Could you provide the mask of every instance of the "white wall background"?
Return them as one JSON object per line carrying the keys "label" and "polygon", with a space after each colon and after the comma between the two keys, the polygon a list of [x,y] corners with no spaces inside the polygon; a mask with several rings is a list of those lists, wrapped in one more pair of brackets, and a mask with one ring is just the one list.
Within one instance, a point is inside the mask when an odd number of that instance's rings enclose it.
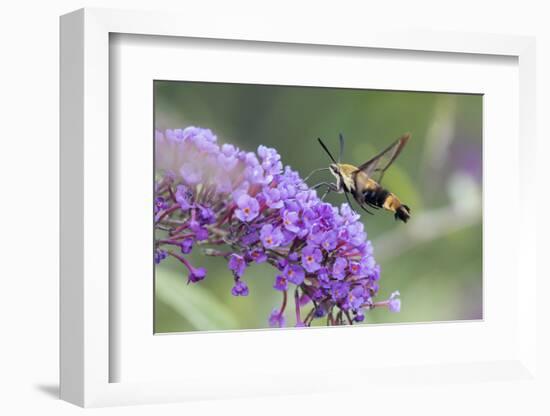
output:
{"label": "white wall background", "polygon": [[[401,0],[362,2],[340,1],[233,1],[229,2],[148,0],[90,0],[86,2],[63,0],[12,0],[3,2],[0,8],[0,114],[1,224],[0,319],[2,331],[0,343],[0,413],[7,415],[30,414],[78,414],[81,409],[57,400],[58,366],[58,65],[59,59],[58,16],[83,6],[175,10],[185,12],[188,19],[200,19],[207,25],[213,12],[228,16],[245,13],[255,19],[272,19],[281,21],[281,31],[287,25],[313,19],[318,25],[329,26],[336,20],[359,26],[386,24],[390,26],[429,28],[447,30],[536,35],[538,39],[538,90],[539,172],[533,172],[533,178],[539,180],[542,204],[532,214],[540,216],[539,251],[545,243],[548,230],[546,208],[548,188],[542,179],[549,176],[545,167],[549,153],[546,120],[550,112],[550,34],[545,1],[482,1]],[[328,396],[282,397],[92,410],[95,414],[107,415],[138,414],[256,414],[277,415],[305,413],[310,414],[429,414],[437,412],[441,414],[544,414],[550,406],[540,391],[501,383],[490,387],[488,395],[469,385],[435,386],[429,390],[419,388],[407,391],[396,391],[384,398],[370,397],[367,390],[360,398],[341,393]],[[548,372],[548,305],[543,303],[550,285],[545,282],[538,289],[541,313],[545,314],[544,342],[540,357]],[[539,267],[544,267],[548,277],[548,267],[541,261]]]}

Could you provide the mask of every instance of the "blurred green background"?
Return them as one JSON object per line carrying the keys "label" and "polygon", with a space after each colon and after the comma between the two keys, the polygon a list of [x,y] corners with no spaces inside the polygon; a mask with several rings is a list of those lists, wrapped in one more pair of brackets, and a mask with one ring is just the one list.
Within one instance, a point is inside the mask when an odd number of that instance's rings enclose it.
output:
{"label": "blurred green background", "polygon": [[[383,184],[412,209],[412,219],[406,224],[394,221],[392,213],[379,211],[373,216],[362,212],[362,219],[382,270],[378,300],[385,300],[395,289],[401,292],[402,308],[400,313],[391,313],[383,307],[366,313],[365,323],[421,322],[482,319],[482,95],[300,87],[188,82],[154,81],[155,127],[162,130],[193,125],[212,129],[221,143],[227,142],[252,152],[260,144],[277,148],[285,165],[289,165],[304,177],[314,169],[327,166],[330,161],[315,140],[320,136],[336,155],[339,132],[344,135],[346,143],[343,162],[358,165],[371,157],[405,132],[412,132],[412,139],[384,177]],[[230,293],[233,279],[223,259],[202,256],[196,248],[191,263],[208,268],[208,277],[200,284],[186,285],[186,272],[176,260],[169,258],[155,268],[155,332],[265,328],[272,308],[281,304],[281,294],[272,288],[276,270],[267,265],[253,265],[243,276],[250,288],[249,297],[233,297]],[[338,205],[345,201],[344,195],[332,194],[326,200]],[[328,173],[319,173],[312,182],[331,179]],[[288,308],[287,324],[293,325],[292,308]]]}

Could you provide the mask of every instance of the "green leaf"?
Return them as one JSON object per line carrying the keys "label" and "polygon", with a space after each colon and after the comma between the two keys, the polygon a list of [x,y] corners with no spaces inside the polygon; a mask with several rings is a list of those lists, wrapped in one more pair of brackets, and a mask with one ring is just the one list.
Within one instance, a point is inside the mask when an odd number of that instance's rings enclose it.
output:
{"label": "green leaf", "polygon": [[157,267],[155,275],[155,293],[158,300],[171,307],[183,318],[187,321],[197,330],[218,330],[234,328],[238,328],[238,321],[230,309],[228,308],[209,292],[198,284],[186,284],[187,279],[183,274],[174,272],[168,268],[162,267]]}

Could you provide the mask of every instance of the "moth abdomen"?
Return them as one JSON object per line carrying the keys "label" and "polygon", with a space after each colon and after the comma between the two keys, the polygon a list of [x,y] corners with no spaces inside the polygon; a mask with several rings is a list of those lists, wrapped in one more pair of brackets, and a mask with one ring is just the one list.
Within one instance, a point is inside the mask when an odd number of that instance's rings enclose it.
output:
{"label": "moth abdomen", "polygon": [[401,203],[395,194],[380,186],[363,192],[363,200],[365,204],[393,212],[396,220],[398,219],[406,223],[410,217],[410,210],[408,206]]}
{"label": "moth abdomen", "polygon": [[378,187],[377,189],[366,190],[363,194],[364,202],[375,206],[380,208],[384,207],[384,203],[385,203],[387,198],[390,194],[390,192],[382,187]]}
{"label": "moth abdomen", "polygon": [[405,223],[409,220],[410,216],[410,210],[408,206],[406,205],[400,205],[397,209],[394,215],[396,220],[398,219],[404,222]]}

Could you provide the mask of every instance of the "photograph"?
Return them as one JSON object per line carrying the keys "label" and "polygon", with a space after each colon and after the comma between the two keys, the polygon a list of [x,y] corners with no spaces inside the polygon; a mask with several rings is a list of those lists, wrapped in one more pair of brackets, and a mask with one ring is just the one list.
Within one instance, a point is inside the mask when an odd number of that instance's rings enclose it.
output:
{"label": "photograph", "polygon": [[154,80],[153,85],[154,111],[154,198],[153,202],[154,334],[263,329],[469,321],[483,319],[483,238],[482,230],[483,154],[483,95],[452,92],[404,91],[327,87]]}

